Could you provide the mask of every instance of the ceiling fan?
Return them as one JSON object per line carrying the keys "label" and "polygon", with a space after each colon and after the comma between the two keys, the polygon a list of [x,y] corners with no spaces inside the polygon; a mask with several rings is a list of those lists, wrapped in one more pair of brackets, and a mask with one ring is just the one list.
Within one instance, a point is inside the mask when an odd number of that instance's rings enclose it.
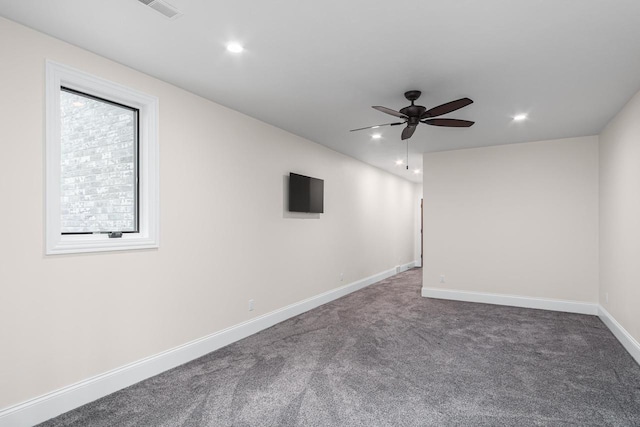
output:
{"label": "ceiling fan", "polygon": [[404,95],[407,100],[411,101],[411,105],[403,108],[397,111],[381,106],[373,106],[374,109],[394,116],[404,120],[403,121],[378,125],[350,130],[357,131],[381,127],[382,126],[394,126],[406,124],[407,126],[403,129],[401,139],[404,140],[409,139],[413,135],[418,124],[422,123],[435,126],[450,127],[471,127],[475,122],[465,120],[442,118],[433,118],[455,111],[474,102],[468,98],[463,98],[443,104],[428,110],[424,107],[413,103],[421,96],[421,91],[416,90],[406,91]]}

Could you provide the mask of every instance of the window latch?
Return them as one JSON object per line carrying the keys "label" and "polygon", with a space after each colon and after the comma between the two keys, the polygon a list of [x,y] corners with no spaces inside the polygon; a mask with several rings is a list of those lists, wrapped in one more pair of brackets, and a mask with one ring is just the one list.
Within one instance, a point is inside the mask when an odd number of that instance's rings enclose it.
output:
{"label": "window latch", "polygon": [[121,238],[123,234],[121,231],[115,231],[113,232],[109,232],[108,235],[109,238]]}

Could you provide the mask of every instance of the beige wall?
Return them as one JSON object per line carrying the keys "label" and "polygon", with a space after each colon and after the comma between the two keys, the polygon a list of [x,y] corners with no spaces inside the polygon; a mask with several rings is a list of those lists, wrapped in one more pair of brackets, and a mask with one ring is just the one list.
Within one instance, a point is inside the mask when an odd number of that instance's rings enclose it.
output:
{"label": "beige wall", "polygon": [[[598,296],[598,137],[586,137],[424,154],[425,253],[423,279],[423,287],[578,301],[595,303]],[[445,274],[445,283],[438,282],[441,274]]]}
{"label": "beige wall", "polygon": [[640,342],[640,105],[640,93],[638,93],[608,125],[600,136],[600,303],[636,340]]}
{"label": "beige wall", "polygon": [[421,214],[422,214],[420,205],[423,195],[423,188],[421,183],[416,189],[417,191],[418,197],[416,205],[416,214],[415,223],[414,227],[416,231],[415,238],[415,247],[414,251],[417,263],[419,263],[422,249],[422,237],[420,231],[422,226],[421,219]]}
{"label": "beige wall", "polygon": [[[0,249],[0,409],[221,330],[235,324],[354,281],[415,260],[416,206],[420,199],[419,186],[80,49],[0,18],[0,101],[2,164],[0,168],[0,223],[4,224]],[[44,69],[47,58],[159,97],[160,105],[161,248],[157,250],[58,256],[43,256]],[[325,179],[325,214],[313,216],[289,215],[284,208],[285,177],[291,171]],[[248,299],[255,299],[255,311],[248,313]]]}

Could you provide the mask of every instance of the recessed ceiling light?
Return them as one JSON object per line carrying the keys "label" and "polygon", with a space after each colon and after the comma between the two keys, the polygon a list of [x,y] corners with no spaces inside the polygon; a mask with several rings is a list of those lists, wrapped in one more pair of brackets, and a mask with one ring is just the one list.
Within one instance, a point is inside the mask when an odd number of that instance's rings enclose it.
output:
{"label": "recessed ceiling light", "polygon": [[421,172],[420,169],[414,169],[413,172],[415,174],[419,174]]}
{"label": "recessed ceiling light", "polygon": [[229,52],[236,53],[241,53],[244,49],[242,45],[234,42],[232,43],[227,44],[226,48]]}
{"label": "recessed ceiling light", "polygon": [[527,119],[527,114],[519,114],[513,117],[514,122],[515,121],[523,121]]}
{"label": "recessed ceiling light", "polygon": [[402,165],[404,163],[403,160],[396,160],[395,164],[398,165]]}
{"label": "recessed ceiling light", "polygon": [[75,107],[81,107],[85,105],[83,102],[78,101],[74,101],[73,103],[72,101],[72,105]]}
{"label": "recessed ceiling light", "polygon": [[374,134],[370,137],[372,137],[372,139],[379,139],[381,138],[381,134]]}
{"label": "recessed ceiling light", "polygon": [[370,127],[373,129],[376,129],[380,127],[378,124],[377,126]]}

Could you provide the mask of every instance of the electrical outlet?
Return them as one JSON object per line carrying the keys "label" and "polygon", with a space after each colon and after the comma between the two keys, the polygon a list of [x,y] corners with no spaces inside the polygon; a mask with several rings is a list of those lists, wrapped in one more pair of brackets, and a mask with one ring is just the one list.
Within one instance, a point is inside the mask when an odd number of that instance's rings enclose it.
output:
{"label": "electrical outlet", "polygon": [[443,274],[441,274],[439,278],[440,283],[445,283],[445,275]]}
{"label": "electrical outlet", "polygon": [[344,278],[344,273],[341,273],[340,276],[340,281],[342,282]]}
{"label": "electrical outlet", "polygon": [[250,299],[248,303],[248,307],[249,311],[253,311],[254,309],[254,300],[252,299]]}

